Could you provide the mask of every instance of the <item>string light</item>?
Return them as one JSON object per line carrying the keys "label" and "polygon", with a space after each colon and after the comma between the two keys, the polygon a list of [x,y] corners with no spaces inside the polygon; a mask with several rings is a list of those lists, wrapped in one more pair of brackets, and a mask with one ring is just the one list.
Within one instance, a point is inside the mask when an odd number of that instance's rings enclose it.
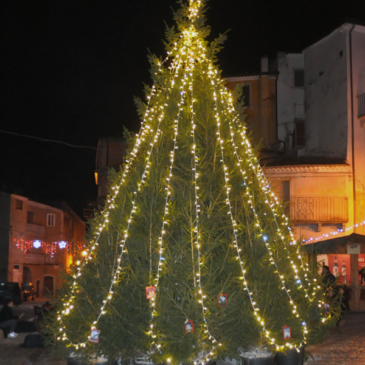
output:
{"label": "string light", "polygon": [[[146,146],[146,157],[143,173],[132,195],[131,207],[123,237],[119,242],[119,251],[116,262],[112,270],[112,278],[108,293],[91,328],[94,329],[102,315],[106,313],[106,305],[112,300],[115,286],[118,282],[118,276],[122,268],[122,257],[127,251],[126,245],[130,226],[137,211],[137,198],[145,185],[151,168],[151,155],[161,135],[160,125],[164,119],[165,102],[180,81],[180,98],[178,113],[174,120],[173,147],[170,153],[170,161],[167,178],[165,202],[160,235],[158,239],[159,257],[154,283],[157,296],[164,262],[164,249],[163,244],[168,222],[169,206],[172,191],[171,181],[175,157],[180,116],[184,99],[188,93],[183,90],[186,86],[191,94],[189,109],[191,117],[191,134],[192,172],[194,189],[195,213],[193,256],[196,249],[197,257],[198,271],[195,275],[193,258],[193,270],[198,286],[197,300],[201,305],[204,330],[212,344],[211,350],[203,354],[203,359],[195,359],[194,364],[204,365],[214,357],[214,352],[220,344],[210,332],[206,315],[207,308],[204,303],[206,296],[203,292],[202,279],[202,271],[203,257],[201,251],[201,245],[199,221],[200,214],[199,187],[199,161],[195,136],[194,83],[195,62],[206,62],[206,48],[199,38],[199,34],[193,23],[197,18],[202,4],[200,0],[189,0],[188,17],[190,21],[189,27],[181,32],[180,39],[168,53],[168,58],[174,56],[168,70],[173,75],[168,83],[170,87],[158,89],[152,85],[151,93],[147,96],[148,102],[140,130],[133,148],[129,155],[118,183],[112,185],[105,208],[100,215],[98,224],[93,227],[93,237],[88,248],[87,256],[76,271],[69,298],[64,303],[64,309],[59,315],[59,339],[69,341],[76,349],[86,346],[87,342],[74,343],[67,337],[66,328],[63,317],[69,314],[74,307],[73,296],[84,267],[90,260],[95,258],[99,237],[108,225],[110,214],[115,207],[115,202],[121,187],[125,183],[133,162],[139,156],[142,160],[141,145]],[[276,345],[273,336],[266,329],[265,324],[248,285],[238,243],[237,226],[231,205],[228,166],[225,165],[223,143],[232,144],[239,168],[246,182],[248,173],[241,165],[241,159],[235,145],[236,131],[233,125],[238,115],[232,118],[230,114],[226,114],[231,135],[230,140],[223,140],[220,127],[221,122],[217,104],[216,88],[220,82],[215,82],[218,72],[212,65],[208,64],[208,75],[214,88],[215,114],[221,153],[221,160],[223,168],[228,210],[232,225],[234,244],[241,269],[244,288],[248,293],[254,315],[261,326],[266,337],[277,349],[292,348],[292,344],[288,343],[283,346]],[[280,225],[286,226],[292,239],[291,244],[295,244],[294,237],[288,226],[287,218],[280,224],[274,207],[281,205],[271,191],[264,175],[245,135],[245,129],[237,123],[249,166],[254,173],[265,196],[265,202],[270,208],[277,226],[277,234],[285,245],[285,237],[281,230]],[[270,245],[255,210],[253,194],[247,185],[245,198],[254,214],[255,222],[270,256],[270,260],[275,266],[283,288],[288,296],[295,315],[299,317],[295,306],[272,254]],[[154,317],[155,297],[151,301],[151,317],[149,333],[152,339],[152,344],[162,353],[161,345],[156,338],[153,322]],[[227,106],[228,113],[232,113],[234,109],[231,98],[226,100],[227,90],[220,89],[222,103]],[[169,92],[161,105],[151,103],[152,99],[165,96],[164,92]],[[165,75],[161,62],[156,61],[157,69],[155,74]],[[297,267],[292,260],[291,265],[295,273],[295,278],[300,278]],[[307,330],[305,322],[301,320],[305,343]],[[304,267],[298,246],[297,251],[304,272],[309,270]],[[157,127],[154,131],[152,126],[157,120]],[[168,357],[166,362],[171,363],[173,358]],[[179,72],[184,76],[177,80]],[[324,323],[328,318],[321,318]],[[309,280],[305,272],[305,279]]]}
{"label": "string light", "polygon": [[[216,86],[212,78],[212,83],[214,87],[214,92],[213,97],[215,104],[215,118],[216,122],[218,139],[221,153],[221,161],[223,169],[224,178],[226,193],[226,202],[228,209],[228,211],[231,221],[234,238],[233,245],[236,249],[237,253],[237,257],[239,261],[241,269],[244,288],[248,293],[253,312],[258,323],[262,326],[263,332],[268,339],[274,345],[275,340],[265,328],[265,323],[253,298],[253,296],[249,289],[246,277],[245,275],[246,271],[244,268],[238,243],[237,228],[237,223],[234,218],[234,215],[230,199],[229,173],[228,168],[225,163],[224,150],[223,145],[224,141],[221,132],[221,122],[218,109],[217,101]],[[292,307],[292,313],[299,317],[296,308],[297,308],[286,286],[282,275],[280,275],[278,267],[274,259],[265,236],[264,236],[255,211],[254,213],[257,223],[256,224],[260,229],[266,247],[270,255],[270,260],[275,266],[278,275],[282,285],[282,289],[284,289],[289,299],[289,302]],[[306,326],[303,326],[303,339],[305,343],[307,330]],[[287,342],[286,346],[294,346]],[[280,349],[280,345],[276,345],[276,349]],[[232,131],[230,128],[230,133],[232,136]],[[300,344],[295,347],[299,347],[302,345]]]}
{"label": "string light", "polygon": [[[194,102],[195,102],[193,89],[194,80],[192,76],[190,81],[191,99],[190,111],[191,113],[191,126],[192,144],[191,148],[192,158],[192,173],[194,186],[195,212],[195,227],[194,231],[195,235],[195,239],[194,244],[198,254],[198,271],[196,281],[198,283],[199,291],[198,290],[199,298],[198,302],[201,304],[202,310],[202,314],[205,330],[208,335],[208,339],[212,342],[213,346],[208,353],[214,355],[213,351],[218,347],[218,342],[214,336],[210,332],[205,313],[207,309],[204,304],[204,300],[206,296],[203,292],[201,269],[202,260],[200,247],[201,247],[199,231],[199,225],[200,207],[198,190],[199,190],[198,182],[199,174],[197,168],[199,160],[197,155],[196,148],[195,130],[196,126],[195,121]],[[193,72],[195,64],[193,59],[191,59],[191,76]],[[209,362],[209,355],[205,357],[205,361]],[[195,360],[195,364],[199,364],[200,360]],[[203,360],[201,364],[205,364]]]}

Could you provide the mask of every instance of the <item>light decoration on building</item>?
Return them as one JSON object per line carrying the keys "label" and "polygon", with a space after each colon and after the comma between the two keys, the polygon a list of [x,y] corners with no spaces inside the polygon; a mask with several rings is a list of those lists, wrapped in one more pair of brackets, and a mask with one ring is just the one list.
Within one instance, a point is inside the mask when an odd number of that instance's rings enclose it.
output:
{"label": "light decoration on building", "polygon": [[13,241],[18,249],[26,253],[30,252],[32,248],[38,249],[42,248],[43,254],[48,254],[52,256],[59,250],[65,249],[69,252],[72,252],[74,257],[85,245],[83,242],[63,241],[53,241],[33,240],[15,239],[14,237]]}
{"label": "light decoration on building", "polygon": [[41,241],[37,240],[33,241],[33,247],[37,249],[41,247],[42,245]]}
{"label": "light decoration on building", "polygon": [[67,242],[65,241],[60,241],[59,240],[58,245],[60,249],[65,249],[67,246]]}
{"label": "light decoration on building", "polygon": [[307,244],[312,242],[316,242],[320,241],[325,240],[333,236],[341,235],[346,236],[347,233],[353,230],[354,232],[357,228],[365,225],[365,219],[364,221],[357,223],[354,224],[345,228],[346,229],[339,229],[335,231],[331,231],[327,233],[323,233],[323,234],[315,238],[311,237],[307,239],[302,240],[302,243]]}

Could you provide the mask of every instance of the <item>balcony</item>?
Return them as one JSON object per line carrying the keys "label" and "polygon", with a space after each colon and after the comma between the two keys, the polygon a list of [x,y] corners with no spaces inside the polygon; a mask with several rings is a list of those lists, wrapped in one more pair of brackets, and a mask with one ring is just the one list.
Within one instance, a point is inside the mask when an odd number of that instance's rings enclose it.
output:
{"label": "balcony", "polygon": [[30,232],[35,233],[39,235],[44,235],[45,231],[45,227],[44,226],[35,224],[27,223],[27,229],[26,227],[27,232]]}
{"label": "balcony", "polygon": [[46,264],[53,265],[59,265],[61,263],[60,256],[61,255],[56,254],[52,257],[48,255],[45,255],[44,263]]}
{"label": "balcony", "polygon": [[291,219],[294,224],[318,224],[318,231],[320,231],[322,224],[341,224],[344,226],[348,219],[348,198],[344,197],[290,197],[290,213]]}
{"label": "balcony", "polygon": [[46,264],[53,265],[57,265],[61,263],[60,255],[56,254],[52,257],[48,255],[40,254],[29,254],[28,252],[25,256],[24,264],[42,265]]}

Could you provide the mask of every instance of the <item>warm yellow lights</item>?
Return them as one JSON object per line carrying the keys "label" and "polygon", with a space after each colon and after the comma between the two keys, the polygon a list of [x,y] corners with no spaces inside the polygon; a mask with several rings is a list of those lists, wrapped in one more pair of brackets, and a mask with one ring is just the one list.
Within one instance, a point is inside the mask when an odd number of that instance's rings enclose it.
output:
{"label": "warm yellow lights", "polygon": [[[169,54],[172,58],[168,69],[161,70],[163,62],[157,61],[156,74],[164,72],[166,76],[165,85],[152,86],[144,115],[140,132],[136,137],[134,146],[126,160],[126,164],[120,176],[120,180],[111,187],[111,194],[107,197],[105,208],[96,222],[88,248],[82,252],[83,262],[77,261],[71,295],[64,300],[63,308],[58,317],[60,328],[59,338],[68,342],[76,348],[85,347],[88,341],[73,343],[67,336],[64,316],[69,315],[74,307],[79,278],[85,265],[97,255],[100,235],[108,228],[110,213],[118,206],[117,197],[133,168],[134,161],[144,161],[131,194],[130,209],[121,231],[122,237],[118,243],[118,254],[112,269],[111,281],[90,328],[95,329],[102,315],[108,315],[108,303],[114,298],[114,290],[120,279],[119,276],[130,239],[130,228],[135,220],[136,213],[142,211],[137,198],[141,196],[154,163],[152,158],[163,135],[164,143],[172,143],[167,157],[169,162],[164,178],[165,199],[161,227],[158,238],[154,244],[158,250],[158,262],[153,262],[155,269],[151,269],[150,282],[156,289],[156,297],[150,301],[151,314],[148,331],[153,347],[162,354],[163,350],[162,342],[158,338],[158,326],[153,326],[159,314],[155,309],[159,292],[160,279],[166,266],[164,257],[171,205],[173,175],[176,151],[178,147],[179,125],[182,113],[189,113],[189,118],[191,140],[188,148],[191,155],[191,180],[194,192],[194,217],[192,230],[193,244],[193,275],[196,287],[196,299],[201,306],[204,331],[211,342],[210,348],[204,355],[204,360],[194,361],[197,365],[206,364],[215,354],[216,347],[222,346],[210,332],[207,314],[207,296],[203,289],[204,269],[204,241],[201,237],[201,211],[204,207],[201,201],[199,163],[200,159],[199,124],[197,119],[194,95],[195,70],[198,64],[204,64],[203,74],[208,75],[210,91],[214,89],[211,97],[215,105],[214,114],[217,132],[216,137],[217,147],[220,151],[217,164],[221,163],[224,198],[227,211],[227,219],[231,221],[232,238],[235,255],[241,269],[238,277],[243,289],[247,292],[253,315],[269,342],[278,349],[290,348],[300,346],[300,344],[287,343],[283,346],[274,344],[282,339],[273,337],[273,333],[266,329],[266,325],[270,328],[270,322],[264,317],[266,312],[260,310],[257,299],[249,287],[252,283],[247,280],[244,258],[239,240],[240,234],[240,222],[236,221],[235,212],[231,202],[232,192],[230,182],[233,163],[235,171],[240,171],[243,185],[242,195],[252,212],[258,240],[265,245],[270,266],[277,278],[281,288],[288,298],[291,317],[301,318],[298,309],[287,286],[287,279],[280,271],[275,259],[275,240],[282,240],[285,246],[296,244],[286,216],[278,213],[280,203],[273,193],[253,152],[244,127],[240,125],[231,94],[224,87],[213,64],[206,59],[207,49],[193,23],[199,13],[199,9],[202,4],[200,0],[190,0],[189,15],[191,22],[185,29]],[[256,212],[254,190],[249,185],[250,176],[255,176],[264,195],[265,211],[271,211],[276,226],[267,234],[265,226]],[[300,254],[300,248],[296,246],[297,257],[290,264],[300,289],[304,289],[307,299],[312,300],[300,277],[304,274],[303,281],[310,283],[305,271],[308,271]],[[166,118],[169,98],[177,101],[179,96],[173,94],[176,90],[181,93],[174,119]],[[303,341],[306,342],[307,327],[303,325]],[[167,124],[168,128],[162,130],[161,122]],[[172,363],[170,356],[166,361]]]}

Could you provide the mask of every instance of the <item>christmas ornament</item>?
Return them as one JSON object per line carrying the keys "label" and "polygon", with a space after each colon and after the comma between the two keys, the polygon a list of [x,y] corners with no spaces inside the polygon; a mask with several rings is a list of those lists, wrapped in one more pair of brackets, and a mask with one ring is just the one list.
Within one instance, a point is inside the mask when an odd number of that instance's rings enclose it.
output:
{"label": "christmas ornament", "polygon": [[94,343],[98,343],[99,342],[99,338],[100,334],[101,331],[96,329],[92,329],[89,337],[89,341]]}
{"label": "christmas ornament", "polygon": [[151,299],[155,297],[156,295],[156,290],[155,286],[148,286],[150,287],[146,287],[146,298],[150,300]]}
{"label": "christmas ornament", "polygon": [[289,326],[284,326],[283,329],[283,339],[285,340],[287,339],[291,339],[291,327]]}
{"label": "christmas ornament", "polygon": [[324,314],[327,315],[331,314],[330,313],[330,304],[328,303],[324,303],[323,306],[324,310]]}
{"label": "christmas ornament", "polygon": [[228,302],[227,294],[222,294],[224,293],[217,295],[218,306],[221,307],[225,306],[229,303]]}
{"label": "christmas ornament", "polygon": [[190,333],[194,333],[194,328],[193,321],[189,320],[187,320],[184,325],[185,334]]}

